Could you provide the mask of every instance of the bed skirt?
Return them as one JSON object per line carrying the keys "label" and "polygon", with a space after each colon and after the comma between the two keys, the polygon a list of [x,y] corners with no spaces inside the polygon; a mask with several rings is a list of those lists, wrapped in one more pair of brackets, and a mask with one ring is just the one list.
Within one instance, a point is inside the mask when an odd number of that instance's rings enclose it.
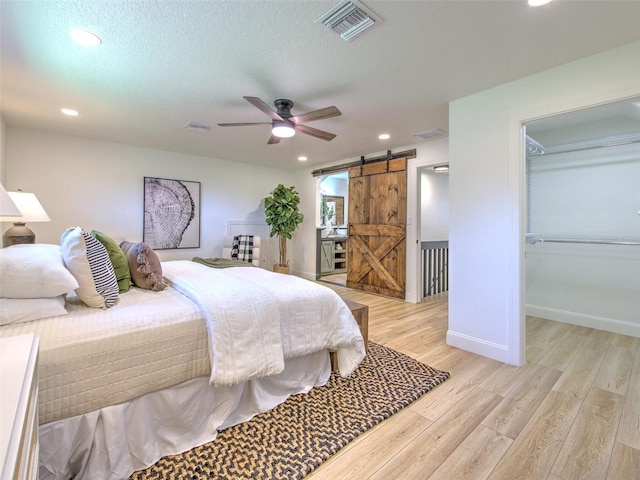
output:
{"label": "bed skirt", "polygon": [[209,377],[199,377],[169,388],[144,395],[127,402],[40,426],[39,431],[40,452],[39,459],[39,480],[67,479],[84,480],[107,480],[126,479],[135,471],[149,467],[164,456],[181,453],[215,439],[217,431],[247,420],[282,403],[291,395],[309,392],[312,387],[325,385],[331,373],[328,351],[321,351],[307,356],[287,360],[283,371],[277,375],[253,380],[234,386],[214,387],[209,383]]}

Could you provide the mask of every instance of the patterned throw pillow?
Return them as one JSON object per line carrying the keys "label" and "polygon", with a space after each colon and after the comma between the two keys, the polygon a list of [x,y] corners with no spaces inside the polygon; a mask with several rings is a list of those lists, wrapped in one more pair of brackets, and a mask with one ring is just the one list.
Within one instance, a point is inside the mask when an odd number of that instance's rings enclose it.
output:
{"label": "patterned throw pillow", "polygon": [[97,308],[110,308],[118,302],[118,285],[113,267],[106,249],[97,239],[79,227],[70,227],[61,235],[61,248],[64,264],[78,282],[79,286],[76,290],[77,295],[87,306]]}
{"label": "patterned throw pillow", "polygon": [[131,276],[127,259],[123,251],[115,241],[107,235],[96,230],[92,230],[91,235],[96,238],[105,246],[114,270],[119,288],[119,293],[123,293],[129,290],[131,283]]}

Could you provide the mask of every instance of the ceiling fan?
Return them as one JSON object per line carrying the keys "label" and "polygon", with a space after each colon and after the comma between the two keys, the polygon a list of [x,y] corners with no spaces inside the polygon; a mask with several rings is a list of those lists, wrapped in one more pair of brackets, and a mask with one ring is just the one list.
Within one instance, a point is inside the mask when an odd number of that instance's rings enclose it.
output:
{"label": "ceiling fan", "polygon": [[291,109],[294,104],[291,100],[285,99],[278,99],[273,102],[277,110],[275,111],[260,99],[256,97],[244,96],[243,98],[273,119],[270,122],[228,123],[220,123],[217,125],[222,127],[239,126],[249,126],[271,124],[272,126],[271,135],[267,143],[272,144],[279,143],[280,139],[291,137],[298,131],[305,134],[328,141],[332,140],[337,135],[302,124],[306,122],[340,116],[341,112],[334,106],[328,107],[298,115],[291,115]]}

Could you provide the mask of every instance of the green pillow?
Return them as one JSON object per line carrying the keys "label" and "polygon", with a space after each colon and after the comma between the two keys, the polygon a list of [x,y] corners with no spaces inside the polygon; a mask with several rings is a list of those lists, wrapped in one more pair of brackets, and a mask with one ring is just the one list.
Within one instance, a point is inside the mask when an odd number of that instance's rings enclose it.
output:
{"label": "green pillow", "polygon": [[115,241],[105,234],[95,230],[94,229],[91,233],[97,240],[101,242],[106,249],[113,267],[116,277],[120,294],[129,290],[131,283],[131,276],[128,261],[123,251]]}

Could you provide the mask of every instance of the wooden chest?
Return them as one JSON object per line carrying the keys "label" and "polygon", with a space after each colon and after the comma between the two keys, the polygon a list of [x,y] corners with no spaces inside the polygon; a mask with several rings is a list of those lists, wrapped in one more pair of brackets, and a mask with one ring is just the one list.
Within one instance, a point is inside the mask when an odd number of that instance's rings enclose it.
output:
{"label": "wooden chest", "polygon": [[[364,340],[366,350],[368,351],[368,306],[349,300],[344,300],[351,311],[358,325]],[[337,356],[332,351],[331,355],[332,369],[337,371]]]}

